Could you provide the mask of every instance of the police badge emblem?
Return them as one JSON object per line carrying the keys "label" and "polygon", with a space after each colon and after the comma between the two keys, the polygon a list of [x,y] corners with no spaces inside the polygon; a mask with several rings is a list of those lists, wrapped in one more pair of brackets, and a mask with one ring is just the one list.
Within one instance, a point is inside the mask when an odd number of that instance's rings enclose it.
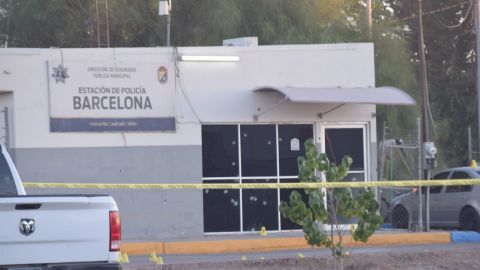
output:
{"label": "police badge emblem", "polygon": [[53,72],[52,76],[55,80],[56,83],[60,82],[65,83],[65,79],[69,78],[68,72],[67,74],[68,69],[63,67],[63,65],[58,65],[58,67],[53,67]]}

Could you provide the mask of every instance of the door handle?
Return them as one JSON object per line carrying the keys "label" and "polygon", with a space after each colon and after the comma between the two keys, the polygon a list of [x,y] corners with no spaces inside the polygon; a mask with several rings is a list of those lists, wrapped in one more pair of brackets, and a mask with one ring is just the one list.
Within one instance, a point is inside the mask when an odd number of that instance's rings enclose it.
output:
{"label": "door handle", "polygon": [[15,206],[15,210],[36,210],[40,208],[41,206],[41,204],[16,204]]}

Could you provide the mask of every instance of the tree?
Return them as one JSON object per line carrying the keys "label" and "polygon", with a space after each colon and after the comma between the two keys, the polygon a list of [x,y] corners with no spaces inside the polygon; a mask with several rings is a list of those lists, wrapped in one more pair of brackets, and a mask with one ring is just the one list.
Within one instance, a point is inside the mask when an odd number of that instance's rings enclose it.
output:
{"label": "tree", "polygon": [[[428,82],[432,120],[430,124],[430,139],[437,142],[439,149],[439,167],[464,165],[467,161],[467,127],[471,126],[476,132],[476,97],[474,84],[475,56],[474,44],[475,39],[473,29],[473,12],[472,1],[461,2],[454,0],[424,0],[424,27]],[[418,68],[418,48],[417,1],[385,0],[393,15],[400,19],[401,27],[401,33],[409,43],[410,49],[410,58],[413,64]]]}
{"label": "tree", "polygon": [[[387,139],[401,139],[407,144],[414,144],[416,139],[415,135],[416,123],[415,118],[419,116],[421,103],[421,93],[419,90],[415,69],[416,60],[414,60],[410,47],[410,37],[406,35],[404,27],[405,21],[399,19],[397,14],[392,11],[390,5],[384,1],[376,1],[373,9],[374,13],[373,15],[374,21],[373,25],[374,31],[373,41],[375,45],[375,69],[376,85],[380,86],[385,85],[394,86],[404,90],[416,100],[416,106],[394,106],[390,105],[384,106],[377,106],[377,138],[382,138],[383,128],[383,123],[386,123],[388,130]],[[396,159],[391,158],[391,168],[395,168],[395,174],[391,176],[391,179],[411,179],[415,177],[413,151],[409,151],[405,159],[401,158],[403,155]],[[378,157],[382,157],[381,152]]]}
{"label": "tree", "polygon": [[86,16],[88,9],[85,5],[86,2],[78,0],[72,1],[52,0],[48,1],[28,0],[22,1],[0,0],[0,19],[2,45],[8,41],[8,46],[13,47],[49,47],[53,46],[62,47],[70,47],[75,46],[84,47],[88,46],[87,21],[88,17]]}
{"label": "tree", "polygon": [[[354,240],[365,242],[384,221],[377,212],[379,206],[371,189],[362,189],[356,194],[350,189],[340,189],[326,188],[325,192],[320,189],[304,189],[308,199],[307,205],[303,200],[302,195],[297,191],[292,191],[289,198],[289,203],[282,201],[280,207],[281,214],[295,223],[301,226],[308,243],[313,246],[324,246],[330,248],[335,261],[335,268],[343,269],[343,258],[348,254],[343,242],[346,231],[340,226],[339,221],[340,216],[350,219],[355,218],[358,226],[350,228]],[[330,162],[324,153],[319,153],[312,139],[305,142],[305,157],[298,157],[300,183],[322,182],[318,174],[325,173],[327,182],[341,182],[347,174],[353,159],[347,156],[343,158],[341,164],[337,165]],[[330,225],[330,234],[327,230]],[[327,199],[325,205],[325,194]]]}
{"label": "tree", "polygon": [[[58,0],[26,0],[22,1],[6,0],[0,0],[0,40],[2,45],[8,41],[8,47],[36,47],[40,48],[51,47],[60,47],[64,48],[73,47],[81,48],[86,47],[97,47],[96,36],[91,34],[91,26],[96,30],[95,17],[95,1],[85,0],[72,0],[68,1]],[[108,2],[110,37],[111,47],[142,47],[157,46],[162,44],[164,36],[164,23],[158,13],[158,1],[153,0],[141,1],[116,0]]]}

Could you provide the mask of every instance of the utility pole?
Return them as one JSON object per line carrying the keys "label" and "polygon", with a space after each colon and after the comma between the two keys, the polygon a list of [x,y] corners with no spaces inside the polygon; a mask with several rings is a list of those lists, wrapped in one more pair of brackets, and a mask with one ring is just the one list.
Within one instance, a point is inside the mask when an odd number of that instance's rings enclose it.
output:
{"label": "utility pole", "polygon": [[[425,143],[429,141],[429,132],[428,109],[428,92],[427,77],[426,68],[425,49],[423,29],[423,5],[422,0],[418,0],[418,28],[419,26],[418,35],[419,51],[421,70],[422,91],[423,103],[422,115],[423,121],[422,120],[423,137],[422,142],[425,147]],[[425,207],[426,221],[425,228],[428,232],[429,229],[429,187],[426,187],[425,192]],[[425,164],[424,171],[424,178],[429,180],[429,169],[427,169],[427,164]],[[418,194],[423,197],[422,190],[421,188]]]}
{"label": "utility pole", "polygon": [[166,46],[169,47],[170,45],[170,34],[171,14],[171,0],[160,0],[159,3],[159,15],[162,16],[166,16],[167,29],[166,40]]}
{"label": "utility pole", "polygon": [[471,130],[471,126],[469,126],[467,130],[468,132],[467,131],[468,145],[468,161],[471,162],[473,158],[472,151],[472,139]]}
{"label": "utility pole", "polygon": [[[89,19],[88,30],[90,37],[90,46],[94,47],[96,43],[96,47],[110,47],[109,21],[108,0],[92,0],[89,2],[90,8],[90,14]],[[96,34],[96,40],[94,39]]]}
{"label": "utility pole", "polygon": [[476,78],[475,82],[477,95],[477,114],[478,126],[477,143],[478,151],[480,151],[480,81],[479,83],[480,75],[480,59],[479,55],[480,49],[480,18],[479,14],[480,10],[480,0],[472,0],[473,2],[474,7],[475,23],[474,21],[476,40],[476,51],[475,55],[476,67]]}
{"label": "utility pole", "polygon": [[423,106],[422,111],[422,121],[423,137],[423,142],[429,142],[428,107],[428,90],[427,81],[426,64],[424,43],[423,24],[422,14],[423,14],[422,0],[418,0],[418,25],[419,29],[418,34],[419,51],[421,71],[422,93],[422,102]]}
{"label": "utility pole", "polygon": [[171,20],[171,16],[169,13],[167,16],[167,37],[166,46],[169,47],[170,47],[170,32]]}
{"label": "utility pole", "polygon": [[[421,120],[417,116],[416,121],[416,139],[415,146],[416,144],[415,153],[415,170],[417,179],[421,179],[422,174],[421,170],[422,158],[422,153],[421,148],[422,150],[421,135]],[[423,199],[421,189],[422,191],[422,186],[418,186],[418,200],[419,204],[418,213],[418,231],[422,231],[423,229]]]}
{"label": "utility pole", "polygon": [[370,41],[374,40],[373,39],[372,22],[372,0],[366,0],[367,10],[367,18],[368,36]]}

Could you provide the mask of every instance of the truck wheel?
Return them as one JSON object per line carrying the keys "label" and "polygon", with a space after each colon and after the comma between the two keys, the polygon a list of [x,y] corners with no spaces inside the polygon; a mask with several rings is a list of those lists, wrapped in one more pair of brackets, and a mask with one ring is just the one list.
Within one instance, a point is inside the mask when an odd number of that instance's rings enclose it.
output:
{"label": "truck wheel", "polygon": [[473,208],[469,207],[462,210],[460,216],[460,226],[462,230],[469,231],[475,231],[480,232],[480,217],[476,210]]}
{"label": "truck wheel", "polygon": [[406,209],[402,205],[398,205],[400,206],[397,206],[393,209],[391,219],[392,217],[392,222],[393,228],[398,229],[407,229],[408,227],[409,219],[409,215]]}

